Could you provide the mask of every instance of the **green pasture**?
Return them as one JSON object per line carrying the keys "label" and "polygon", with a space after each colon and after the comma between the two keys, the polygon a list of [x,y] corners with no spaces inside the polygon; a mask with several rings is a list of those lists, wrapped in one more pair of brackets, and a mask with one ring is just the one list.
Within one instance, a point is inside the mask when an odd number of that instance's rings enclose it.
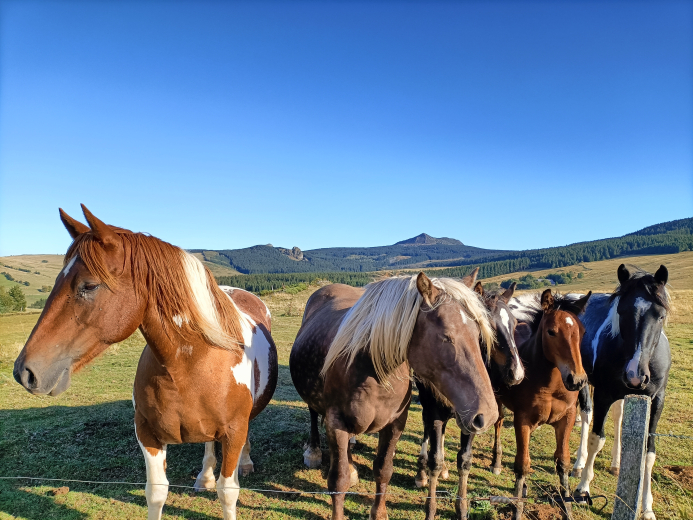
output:
{"label": "green pasture", "polygon": [[[144,462],[134,435],[131,391],[137,362],[144,343],[139,332],[117,345],[73,377],[72,388],[57,398],[31,396],[12,379],[12,364],[40,315],[26,313],[0,316],[0,476],[24,476],[101,481],[145,482]],[[270,406],[251,424],[252,456],[257,472],[241,480],[243,488],[292,492],[280,495],[264,491],[242,490],[239,501],[239,519],[308,519],[329,518],[329,497],[322,495],[301,495],[298,491],[319,491],[327,489],[322,471],[305,469],[301,458],[308,435],[309,413],[293,388],[287,362],[306,301],[314,287],[294,295],[278,293],[266,297],[273,314],[273,335],[280,350],[279,385]],[[143,486],[70,483],[21,480],[0,480],[0,518],[47,519],[123,519],[147,517]],[[667,330],[672,345],[674,361],[660,433],[693,435],[693,392],[693,290],[674,290],[674,313]],[[663,439],[658,442],[658,456],[654,474],[655,511],[660,519],[693,517],[693,463],[693,441]],[[413,403],[406,430],[398,446],[388,508],[390,519],[423,518],[424,491],[414,488],[414,476],[422,429],[420,405]],[[477,437],[474,465],[470,479],[470,495],[511,495],[513,487],[512,463],[515,451],[514,434],[508,417],[504,431],[503,475],[495,476],[487,469],[491,460],[492,432]],[[529,496],[534,499],[551,491],[558,482],[553,472],[554,431],[546,425],[534,433],[531,451],[533,459]],[[222,518],[215,493],[194,493],[191,489],[171,488],[164,513],[166,519],[199,519]],[[576,510],[575,519],[610,519],[617,479],[609,474],[612,422],[607,423],[607,442],[596,464],[597,475],[592,487],[593,493],[610,497],[605,509],[581,507]],[[191,486],[201,466],[203,445],[170,446],[168,453],[168,477],[172,485]],[[378,436],[360,435],[353,454],[362,481],[351,491],[373,492],[371,468]],[[457,478],[455,462],[460,430],[451,422],[446,440],[450,478],[438,488],[455,495]],[[372,496],[347,497],[346,512],[351,519],[368,518]],[[472,518],[502,518],[505,512],[481,503],[474,509]],[[439,500],[439,518],[450,518],[455,505],[446,499]],[[530,504],[529,511],[541,509],[541,518],[551,517],[546,505]],[[571,441],[573,454],[577,446],[579,430],[575,428]]]}

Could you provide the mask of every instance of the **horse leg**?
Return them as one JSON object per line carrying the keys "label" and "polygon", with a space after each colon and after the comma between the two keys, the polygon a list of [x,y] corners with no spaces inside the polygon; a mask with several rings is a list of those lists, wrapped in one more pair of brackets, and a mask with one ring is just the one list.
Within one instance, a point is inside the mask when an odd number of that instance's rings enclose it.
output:
{"label": "horse leg", "polygon": [[449,477],[449,471],[448,466],[445,460],[445,432],[447,424],[445,421],[443,425],[441,437],[442,462],[441,471],[439,477],[440,480],[447,480]]}
{"label": "horse leg", "polygon": [[605,442],[604,431],[604,424],[611,404],[607,398],[602,397],[598,389],[595,389],[594,396],[594,419],[593,428],[588,440],[586,462],[581,477],[581,481],[578,485],[575,491],[575,496],[582,496],[589,495],[591,482],[594,477],[594,462],[596,457],[603,447]]}
{"label": "horse leg", "polygon": [[[655,462],[656,452],[655,437],[651,435],[648,438],[648,446],[646,458],[643,493],[642,512],[642,520],[657,520],[652,508],[653,504],[653,500],[651,483],[653,467]],[[663,411],[665,388],[664,386],[657,395],[652,399],[649,432],[650,434],[656,433],[657,425]]]}
{"label": "horse leg", "polygon": [[250,453],[251,447],[249,439],[247,439],[245,444],[242,449],[239,468],[239,472],[240,476],[246,476],[253,472],[254,472],[254,464],[250,457]]}
{"label": "horse leg", "polygon": [[332,520],[344,520],[344,507],[345,497],[344,493],[348,490],[350,482],[350,473],[348,448],[350,435],[339,421],[330,419],[332,415],[329,411],[326,423],[326,435],[330,452],[330,466],[327,479],[328,489],[332,493]]}
{"label": "horse leg", "polygon": [[[514,467],[516,477],[514,495],[518,499],[526,498],[527,493],[526,476],[529,472],[531,463],[529,452],[529,446],[531,431],[530,424],[521,424],[517,410],[515,413],[515,431],[517,450]],[[523,515],[524,505],[524,500],[517,500],[514,505],[513,520],[521,520]]]}
{"label": "horse leg", "polygon": [[[570,491],[569,476],[570,454],[569,443],[570,433],[574,427],[576,411],[572,406],[563,418],[553,425],[555,430],[556,444],[556,450],[554,454],[554,458],[556,471],[559,478],[559,490],[561,498],[568,498],[571,496]],[[568,520],[572,518],[572,503],[561,501],[560,507],[561,507],[563,518]]]}
{"label": "horse leg", "polygon": [[580,478],[586,461],[587,455],[589,431],[592,419],[592,401],[589,390],[589,385],[586,385],[579,391],[578,398],[580,406],[581,430],[580,443],[576,455],[576,461],[573,468],[571,476]]}
{"label": "horse leg", "polygon": [[216,482],[214,472],[217,462],[215,451],[214,441],[205,443],[205,450],[203,458],[203,465],[202,469],[198,475],[194,485],[194,490],[198,492],[209,490],[209,491],[214,490]]}
{"label": "horse leg", "polygon": [[428,464],[429,486],[428,496],[425,503],[426,520],[432,520],[435,516],[437,507],[436,496],[438,479],[443,467],[444,459],[444,452],[442,444],[443,440],[443,430],[444,422],[436,419],[430,432],[430,444],[428,456]]}
{"label": "horse leg", "polygon": [[161,520],[162,510],[167,498],[169,482],[166,477],[166,445],[159,442],[150,431],[143,419],[139,418],[136,412],[135,423],[135,428],[136,436],[144,457],[146,466],[146,482],[145,493],[148,509],[148,520]]}
{"label": "horse leg", "polygon": [[352,445],[356,443],[351,441],[356,438],[352,436],[349,440],[348,447],[347,456],[348,454],[349,470],[350,480],[349,487],[352,487],[358,484],[359,479],[357,470],[353,462],[352,453]]}
{"label": "horse leg", "polygon": [[458,495],[456,499],[455,506],[456,513],[454,517],[458,520],[465,520],[468,515],[467,491],[468,477],[471,468],[472,460],[472,448],[475,435],[462,433],[460,443],[461,447],[457,457],[457,464],[459,479],[459,484]]}
{"label": "horse leg", "polygon": [[224,520],[236,520],[236,505],[240,490],[240,486],[238,477],[241,455],[242,450],[248,435],[248,422],[241,421],[231,426],[230,430],[234,433],[232,436],[228,435],[221,439],[222,447],[222,461],[220,475],[217,481],[217,491],[219,499],[221,503]]}
{"label": "horse leg", "polygon": [[415,479],[415,484],[417,488],[421,488],[427,486],[428,482],[428,475],[427,471],[428,459],[428,450],[430,437],[426,422],[424,422],[424,431],[420,453],[417,459],[417,473]]}
{"label": "horse leg", "polygon": [[621,447],[621,435],[622,417],[624,404],[624,400],[622,399],[615,402],[612,406],[612,416],[614,424],[614,440],[611,455],[612,456],[610,470],[611,475],[619,476],[620,467]]}
{"label": "horse leg", "polygon": [[387,487],[393,473],[393,461],[396,445],[405,427],[407,419],[409,406],[407,406],[400,416],[392,423],[380,431],[377,452],[373,465],[373,470],[376,486],[376,493],[375,500],[370,513],[370,520],[387,520],[386,497]]}
{"label": "horse leg", "polygon": [[492,469],[493,474],[500,475],[502,468],[502,444],[501,435],[504,417],[504,412],[505,410],[502,404],[498,403],[498,419],[495,424],[495,433],[493,450]]}
{"label": "horse leg", "polygon": [[309,444],[304,454],[304,463],[307,467],[312,469],[321,467],[322,462],[322,453],[320,447],[320,438],[318,426],[318,413],[310,407],[309,409],[310,413],[311,429]]}

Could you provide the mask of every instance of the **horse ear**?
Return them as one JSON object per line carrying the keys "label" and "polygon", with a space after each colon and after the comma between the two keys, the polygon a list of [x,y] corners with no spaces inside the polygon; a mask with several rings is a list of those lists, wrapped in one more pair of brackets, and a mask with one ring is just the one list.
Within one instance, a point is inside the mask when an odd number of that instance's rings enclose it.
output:
{"label": "horse ear", "polygon": [[541,305],[544,312],[547,312],[554,309],[554,298],[551,292],[551,289],[546,289],[541,296]]}
{"label": "horse ear", "polygon": [[60,218],[65,227],[73,240],[78,236],[90,230],[89,227],[78,221],[69,216],[61,207],[59,209]]}
{"label": "horse ear", "polygon": [[467,286],[467,287],[472,288],[474,285],[476,281],[477,276],[479,272],[479,268],[477,267],[468,275],[462,278],[461,282]]}
{"label": "horse ear", "polygon": [[474,287],[474,291],[480,295],[483,296],[484,294],[483,286],[481,282],[477,282]]}
{"label": "horse ear", "polygon": [[662,285],[666,284],[668,280],[668,272],[667,268],[663,265],[660,265],[660,267],[656,272],[654,276],[656,282]]}
{"label": "horse ear", "polygon": [[117,249],[122,243],[116,233],[107,225],[97,218],[82,204],[81,206],[85,217],[95,237],[102,245],[107,250]]}
{"label": "horse ear", "polygon": [[517,283],[513,282],[506,290],[501,296],[501,299],[506,303],[508,303],[512,297],[514,293]]}
{"label": "horse ear", "polygon": [[625,265],[626,264],[621,264],[618,268],[617,272],[617,276],[620,283],[623,284],[629,280],[630,276],[630,274],[628,270]]}
{"label": "horse ear", "polygon": [[417,277],[417,288],[419,292],[422,296],[427,304],[431,306],[436,299],[439,293],[439,289],[435,287],[430,279],[421,271]]}
{"label": "horse ear", "polygon": [[592,292],[591,290],[588,294],[579,299],[575,301],[574,305],[578,308],[578,314],[580,314],[584,311],[590,297],[591,297]]}

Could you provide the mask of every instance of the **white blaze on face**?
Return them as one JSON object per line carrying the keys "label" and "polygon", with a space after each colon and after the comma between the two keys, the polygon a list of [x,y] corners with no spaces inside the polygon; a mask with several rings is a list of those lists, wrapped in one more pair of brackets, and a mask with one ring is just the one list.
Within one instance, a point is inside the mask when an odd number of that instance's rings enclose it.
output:
{"label": "white blaze on face", "polygon": [[514,355],[517,368],[515,375],[515,381],[521,381],[524,377],[524,370],[523,365],[519,357],[515,343],[513,334],[510,329],[510,316],[505,308],[501,308],[500,313],[502,323],[505,328],[507,332],[507,336],[509,339],[511,349],[515,351]]}
{"label": "white blaze on face", "polygon": [[575,325],[574,324],[573,320],[569,317],[566,317],[566,323],[571,326]]}
{"label": "white blaze on face", "polygon": [[651,306],[653,304],[641,297],[637,297],[634,303],[634,306],[638,312],[641,317]]}
{"label": "white blaze on face", "polygon": [[60,274],[66,277],[74,264],[77,258],[77,255],[75,255],[64,268],[61,272]]}
{"label": "white blaze on face", "polygon": [[627,376],[632,386],[636,387],[640,385],[641,381],[638,375],[638,367],[642,351],[641,344],[639,344],[633,357],[629,362],[626,368]]}
{"label": "white blaze on face", "polygon": [[462,319],[464,324],[467,324],[467,318],[465,312],[462,310],[460,310],[460,315],[461,313]]}

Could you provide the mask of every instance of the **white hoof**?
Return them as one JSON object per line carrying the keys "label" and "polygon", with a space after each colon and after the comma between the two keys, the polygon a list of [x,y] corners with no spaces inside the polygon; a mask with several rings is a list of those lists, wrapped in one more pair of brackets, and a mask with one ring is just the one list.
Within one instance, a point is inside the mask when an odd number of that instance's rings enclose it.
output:
{"label": "white hoof", "polygon": [[309,448],[304,452],[304,463],[308,468],[313,469],[320,468],[322,463],[322,454],[320,448],[313,449]]}
{"label": "white hoof", "polygon": [[200,473],[197,478],[194,485],[194,491],[198,492],[209,491],[216,491],[216,481],[214,477],[206,478]]}
{"label": "white hoof", "polygon": [[351,465],[350,466],[350,482],[349,487],[352,487],[358,484],[359,479],[358,477],[358,473],[355,467]]}
{"label": "white hoof", "polygon": [[656,520],[656,517],[653,511],[647,511],[642,514],[642,520]]}
{"label": "white hoof", "polygon": [[417,488],[422,488],[427,486],[428,484],[428,479],[426,476],[425,478],[421,480],[417,478],[416,480],[415,478],[415,484]]}
{"label": "white hoof", "polygon": [[492,473],[495,475],[500,475],[502,471],[502,467],[494,467],[496,466],[492,467]]}
{"label": "white hoof", "polygon": [[447,465],[445,465],[441,471],[439,478],[441,480],[447,480],[449,477],[449,471],[447,467]]}
{"label": "white hoof", "polygon": [[620,468],[618,467],[611,467],[609,470],[610,473],[615,476],[619,476],[620,470]]}

